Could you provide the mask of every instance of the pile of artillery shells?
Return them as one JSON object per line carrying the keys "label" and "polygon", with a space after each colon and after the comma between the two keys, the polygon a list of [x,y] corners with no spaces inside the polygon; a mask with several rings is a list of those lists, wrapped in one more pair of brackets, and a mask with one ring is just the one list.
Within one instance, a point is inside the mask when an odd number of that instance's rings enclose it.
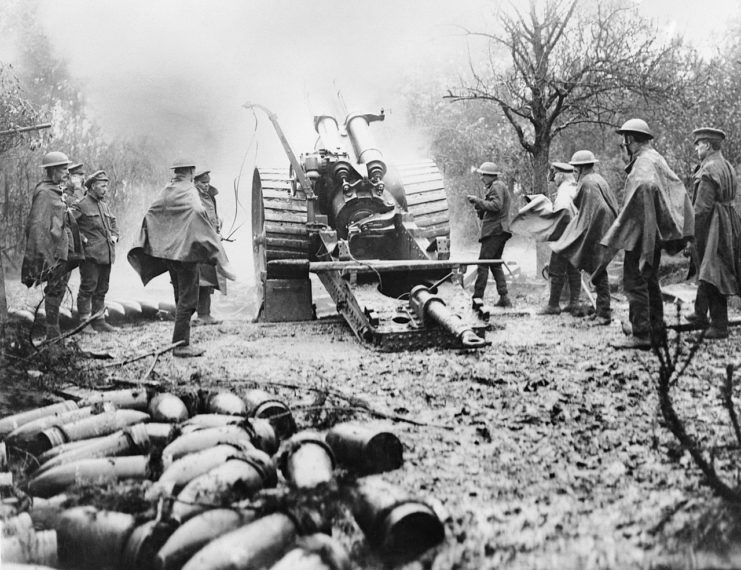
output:
{"label": "pile of artillery shells", "polygon": [[[18,486],[31,497],[30,506],[14,497],[3,498],[0,518],[5,519],[2,549],[4,563],[34,564],[73,569],[139,569],[262,568],[320,570],[338,570],[352,567],[345,547],[327,535],[332,521],[299,497],[340,485],[336,500],[346,503],[371,546],[384,555],[411,558],[444,540],[444,526],[432,507],[372,474],[400,468],[403,463],[403,445],[391,431],[357,423],[336,425],[326,433],[309,430],[299,431],[289,406],[277,396],[257,389],[241,395],[226,391],[175,394],[136,390],[112,390],[92,393],[75,401],[69,400],[0,419],[2,464],[13,466],[14,458],[33,465],[19,476]],[[66,508],[81,486],[119,484],[136,485],[148,507],[145,512],[127,513],[102,509],[92,504]],[[298,503],[294,506],[279,502],[271,507],[257,507],[272,489]],[[350,484],[336,480],[337,468],[355,474]]]}

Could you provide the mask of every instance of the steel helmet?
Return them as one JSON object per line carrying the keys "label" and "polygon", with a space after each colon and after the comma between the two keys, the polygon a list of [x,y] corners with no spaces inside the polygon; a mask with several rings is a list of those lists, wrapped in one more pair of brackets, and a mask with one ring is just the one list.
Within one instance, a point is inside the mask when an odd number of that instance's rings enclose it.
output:
{"label": "steel helmet", "polygon": [[493,162],[483,162],[479,168],[475,169],[475,173],[493,176],[497,176],[501,174],[501,173]]}
{"label": "steel helmet", "polygon": [[40,167],[45,168],[71,164],[71,162],[67,156],[63,153],[58,151],[51,151],[43,156]]}
{"label": "steel helmet", "polygon": [[196,168],[195,162],[188,158],[179,158],[174,161],[169,169],[188,168]]}
{"label": "steel helmet", "polygon": [[645,121],[641,119],[634,118],[627,121],[616,131],[619,134],[624,134],[637,133],[645,135],[652,139],[654,137],[649,127]]}
{"label": "steel helmet", "polygon": [[587,165],[594,164],[599,162],[591,151],[586,150],[575,151],[569,163],[573,166]]}

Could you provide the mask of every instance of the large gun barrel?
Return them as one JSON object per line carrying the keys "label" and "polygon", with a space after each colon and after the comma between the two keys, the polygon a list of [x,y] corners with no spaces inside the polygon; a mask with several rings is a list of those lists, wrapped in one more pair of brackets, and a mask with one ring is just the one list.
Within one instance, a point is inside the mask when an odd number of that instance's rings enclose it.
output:
{"label": "large gun barrel", "polygon": [[358,163],[366,164],[368,171],[368,175],[371,180],[379,180],[385,175],[387,168],[382,153],[377,147],[370,132],[369,125],[370,122],[383,121],[385,116],[382,110],[379,115],[365,114],[352,114],[348,115],[345,121],[345,128],[350,139]]}
{"label": "large gun barrel", "polygon": [[430,292],[428,288],[423,285],[418,285],[412,289],[410,296],[410,303],[421,320],[435,322],[459,339],[462,345],[467,348],[480,348],[486,345],[487,341],[476,334],[471,327],[465,324],[461,318],[450,310],[442,299]]}

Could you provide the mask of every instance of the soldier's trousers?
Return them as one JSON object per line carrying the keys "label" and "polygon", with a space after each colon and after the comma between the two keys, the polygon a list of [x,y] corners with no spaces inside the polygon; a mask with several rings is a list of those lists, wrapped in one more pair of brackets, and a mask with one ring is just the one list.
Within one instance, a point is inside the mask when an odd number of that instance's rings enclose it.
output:
{"label": "soldier's trousers", "polygon": [[596,294],[596,309],[595,311],[598,317],[611,317],[611,300],[608,275],[607,271],[603,268],[595,274],[591,279],[595,286]]}
{"label": "soldier's trousers", "polygon": [[661,249],[656,247],[650,264],[645,267],[643,271],[639,270],[640,250],[632,251],[625,251],[623,270],[623,285],[629,304],[629,318],[634,336],[647,337],[653,332],[660,335],[664,328],[663,313],[663,303],[658,278],[658,272],[661,256]]}
{"label": "soldier's trousers", "polygon": [[167,260],[166,263],[173,287],[176,306],[175,324],[172,342],[184,341],[184,345],[188,345],[190,337],[190,320],[197,307],[199,288],[199,272],[197,263]]}
{"label": "soldier's trousers", "polygon": [[[509,232],[485,237],[481,242],[481,247],[479,259],[501,259],[506,241],[512,236]],[[489,267],[485,266],[478,266],[477,274],[477,278],[475,282],[473,297],[483,298],[488,279]],[[501,265],[492,265],[491,269],[496,285],[498,294],[502,297],[508,294],[504,271]]]}
{"label": "soldier's trousers", "polygon": [[199,316],[205,316],[210,315],[211,305],[211,297],[214,291],[214,287],[208,286],[200,286],[199,289],[197,312]]}
{"label": "soldier's trousers", "polygon": [[550,292],[548,304],[553,307],[559,307],[561,295],[564,285],[568,280],[570,297],[569,305],[575,307],[579,302],[581,283],[581,279],[580,272],[569,262],[567,258],[552,251],[548,267],[548,271],[550,282]]}
{"label": "soldier's trousers", "polygon": [[109,285],[111,268],[111,264],[101,264],[90,261],[85,261],[79,266],[80,276],[80,285],[77,298],[77,305],[78,313],[82,316],[89,316],[91,312],[97,313],[105,307],[105,297],[109,289]]}
{"label": "soldier's trousers", "polygon": [[695,302],[695,313],[700,316],[707,317],[709,311],[711,326],[721,330],[726,330],[728,326],[728,319],[727,300],[726,296],[722,295],[715,286],[705,281],[699,281],[698,289]]}
{"label": "soldier's trousers", "polygon": [[70,275],[70,271],[66,262],[62,262],[49,270],[46,276],[46,285],[44,289],[45,299],[46,327],[59,327],[59,309],[63,298],[65,294]]}

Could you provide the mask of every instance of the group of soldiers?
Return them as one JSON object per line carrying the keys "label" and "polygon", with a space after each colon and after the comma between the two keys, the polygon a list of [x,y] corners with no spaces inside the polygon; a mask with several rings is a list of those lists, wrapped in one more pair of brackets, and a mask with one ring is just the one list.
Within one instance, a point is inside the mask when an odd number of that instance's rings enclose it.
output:
{"label": "group of soldiers", "polygon": [[[622,208],[606,180],[594,170],[598,160],[590,150],[577,151],[568,163],[556,162],[551,165],[551,179],[558,186],[554,202],[541,195],[525,197],[529,203],[510,222],[508,192],[494,163],[486,162],[477,170],[486,189],[484,198],[468,195],[482,221],[480,238],[482,259],[499,259],[512,232],[526,233],[549,245],[552,253],[548,269],[550,284],[549,301],[539,314],[556,315],[561,313],[560,301],[564,283],[569,282],[570,300],[564,310],[578,317],[586,314],[579,302],[583,271],[589,274],[596,293],[595,309],[590,316],[599,326],[612,322],[607,266],[619,250],[624,250],[623,287],[628,300],[631,337],[611,344],[614,348],[646,349],[666,336],[659,276],[662,250],[672,255],[683,251],[690,260],[690,276],[697,276],[698,288],[693,312],[685,318],[706,329],[705,339],[722,339],[728,336],[728,296],[741,295],[741,219],[734,207],[737,182],[734,168],[723,156],[721,150],[726,135],[717,128],[699,128],[692,132],[695,150],[700,163],[694,174],[691,198],[682,182],[652,145],[653,133],[644,119],[630,119],[618,129],[627,172]],[[502,266],[491,266],[500,298],[497,306],[511,307]],[[481,265],[474,291],[474,298],[483,298],[489,267]]]}
{"label": "group of soldiers", "polygon": [[[104,170],[97,170],[87,177],[82,164],[73,164],[64,153],[56,151],[45,154],[41,164],[46,177],[35,187],[26,227],[26,245],[20,280],[29,287],[45,282],[44,301],[47,340],[60,338],[59,311],[72,271],[79,267],[80,283],[76,301],[79,321],[90,324],[80,331],[86,335],[115,330],[105,319],[105,298],[108,293],[111,271],[120,234],[116,219],[106,203],[109,179]],[[169,271],[176,300],[175,329],[172,342],[179,344],[172,352],[179,357],[197,356],[203,352],[189,346],[191,318],[196,311],[198,324],[217,324],[211,314],[211,296],[216,288],[226,293],[225,276],[232,278],[220,238],[221,223],[218,216],[215,197],[218,191],[210,184],[210,170],[196,171],[195,162],[182,160],[173,164],[174,177],[148,210],[134,248],[129,253],[129,260],[139,272],[145,284],[156,275]]]}
{"label": "group of soldiers", "polygon": [[[481,220],[481,259],[500,259],[512,231],[528,233],[551,247],[549,302],[540,314],[561,314],[560,299],[565,282],[569,282],[570,302],[563,310],[577,316],[585,316],[579,301],[582,284],[581,271],[588,272],[596,292],[595,309],[590,318],[602,326],[611,323],[611,297],[606,266],[619,250],[624,250],[623,285],[628,301],[632,335],[625,341],[613,343],[614,347],[646,349],[666,334],[658,272],[663,249],[674,255],[684,249],[700,282],[693,312],[687,319],[706,328],[705,338],[716,339],[728,337],[727,296],[741,294],[741,220],[733,205],[737,183],[734,169],[720,151],[726,135],[719,129],[703,128],[693,131],[696,153],[701,162],[694,175],[692,198],[663,158],[651,145],[653,134],[645,121],[631,118],[618,131],[627,168],[622,208],[595,165],[599,162],[590,150],[578,150],[568,163],[556,162],[551,165],[551,180],[558,185],[554,202],[540,195],[526,197],[529,202],[510,222],[510,195],[494,163],[486,162],[477,169],[485,186],[485,197],[467,196]],[[59,310],[72,270],[79,265],[80,277],[77,306],[80,321],[90,321],[89,333],[112,331],[103,314],[120,229],[105,202],[109,179],[102,169],[86,177],[81,164],[73,164],[62,152],[50,152],[42,158],[46,178],[35,187],[26,233],[26,247],[21,280],[29,287],[45,281],[46,339],[59,337]],[[208,170],[197,171],[194,161],[180,159],[172,164],[173,178],[149,207],[128,259],[145,284],[166,271],[170,276],[177,307],[173,334],[174,356],[198,356],[204,352],[190,345],[191,318],[197,310],[199,323],[217,323],[210,313],[210,300],[215,287],[226,292],[226,279],[234,279],[221,240],[215,197]],[[502,266],[493,264],[492,271],[499,296],[498,307],[512,307]],[[473,298],[483,298],[490,267],[481,265],[478,271]]]}

